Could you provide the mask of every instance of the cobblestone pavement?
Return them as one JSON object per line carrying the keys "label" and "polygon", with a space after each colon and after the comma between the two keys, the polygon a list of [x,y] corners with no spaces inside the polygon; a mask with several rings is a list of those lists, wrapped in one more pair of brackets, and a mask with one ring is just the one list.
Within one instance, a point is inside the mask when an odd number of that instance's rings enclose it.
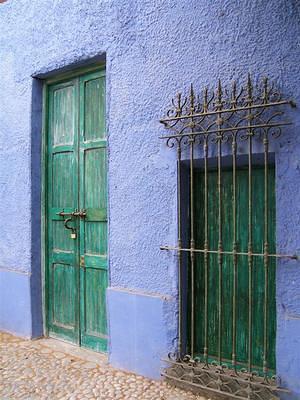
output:
{"label": "cobblestone pavement", "polygon": [[[136,375],[123,372],[112,368],[104,362],[96,363],[84,357],[64,352],[65,346],[56,348],[48,345],[45,339],[32,341],[21,339],[5,333],[0,333],[0,400],[9,400],[20,399],[29,400],[83,400],[87,399],[102,400],[118,399],[123,400],[206,400],[203,398],[170,386],[165,382],[152,381]],[[94,356],[98,354],[86,351]]]}

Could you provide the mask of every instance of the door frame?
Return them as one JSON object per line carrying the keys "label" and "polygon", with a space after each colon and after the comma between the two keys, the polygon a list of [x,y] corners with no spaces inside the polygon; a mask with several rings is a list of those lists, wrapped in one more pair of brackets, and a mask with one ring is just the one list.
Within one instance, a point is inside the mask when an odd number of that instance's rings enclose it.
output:
{"label": "door frame", "polygon": [[[59,83],[72,78],[76,78],[88,73],[98,71],[105,71],[106,67],[105,63],[101,62],[102,63],[92,64],[88,66],[75,68],[48,78],[43,81],[42,102],[42,110],[41,155],[41,271],[42,293],[42,310],[43,334],[45,337],[49,337],[48,322],[48,300],[49,284],[47,262],[48,258],[47,233],[47,198],[48,194],[47,185],[47,154],[48,124],[49,102],[48,103],[49,93],[49,86],[56,83]],[[107,234],[109,238],[109,224],[107,224]],[[109,278],[109,254],[108,256],[108,280]],[[109,213],[109,206],[106,211]]]}

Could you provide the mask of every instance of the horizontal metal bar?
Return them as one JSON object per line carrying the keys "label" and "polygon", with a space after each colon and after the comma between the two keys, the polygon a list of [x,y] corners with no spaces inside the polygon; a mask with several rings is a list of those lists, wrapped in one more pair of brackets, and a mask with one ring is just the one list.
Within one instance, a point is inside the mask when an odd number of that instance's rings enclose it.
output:
{"label": "horizontal metal bar", "polygon": [[61,211],[61,212],[56,213],[56,215],[61,216],[73,216],[74,214],[74,212],[65,212]]}
{"label": "horizontal metal bar", "polygon": [[57,212],[56,215],[64,217],[62,216],[74,216],[85,217],[86,215],[86,210],[81,210],[79,211],[68,212],[60,211],[62,212]]}
{"label": "horizontal metal bar", "polygon": [[261,108],[265,108],[275,106],[285,105],[289,105],[292,107],[296,107],[296,103],[291,100],[283,100],[285,101],[274,102],[263,104],[259,104],[248,106],[241,107],[231,108],[220,110],[209,111],[200,113],[196,113],[188,115],[178,116],[166,118],[160,120],[161,123],[168,122],[170,122],[183,119],[187,119],[197,117],[201,117],[209,115],[213,115],[221,113],[229,113],[241,111],[254,109]]}
{"label": "horizontal metal bar", "polygon": [[161,251],[162,250],[173,250],[185,252],[196,252],[201,253],[222,254],[235,255],[250,256],[270,257],[279,258],[287,258],[295,260],[300,260],[300,256],[296,255],[282,254],[267,254],[263,253],[247,252],[238,252],[219,250],[212,250],[198,249],[182,248],[170,246],[160,246]]}
{"label": "horizontal metal bar", "polygon": [[275,123],[265,124],[245,125],[238,127],[234,127],[224,128],[213,130],[206,130],[193,132],[168,135],[160,136],[159,139],[167,139],[181,137],[190,137],[209,134],[217,133],[221,133],[233,131],[238,131],[255,129],[260,128],[267,128],[269,129],[273,127],[278,127],[292,125],[292,122],[286,122]]}

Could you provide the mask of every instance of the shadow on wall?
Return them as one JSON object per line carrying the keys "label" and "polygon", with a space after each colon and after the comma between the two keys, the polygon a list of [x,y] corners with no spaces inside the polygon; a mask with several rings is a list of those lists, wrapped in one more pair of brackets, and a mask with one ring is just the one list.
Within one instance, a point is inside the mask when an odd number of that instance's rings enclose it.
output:
{"label": "shadow on wall", "polygon": [[42,115],[43,93],[43,82],[39,79],[33,79],[32,84],[31,122],[31,275],[30,280],[31,302],[32,326],[32,337],[43,336],[42,304],[41,275],[41,154],[42,132]]}

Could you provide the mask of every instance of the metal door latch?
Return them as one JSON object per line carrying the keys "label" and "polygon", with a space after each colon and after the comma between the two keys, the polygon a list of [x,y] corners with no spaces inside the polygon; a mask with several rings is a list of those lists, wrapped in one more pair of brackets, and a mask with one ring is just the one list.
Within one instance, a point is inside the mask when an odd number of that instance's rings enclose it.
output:
{"label": "metal door latch", "polygon": [[69,222],[73,220],[72,219],[71,217],[69,218],[68,218],[64,221],[64,225],[66,229],[71,230],[71,239],[76,239],[76,230],[75,228],[68,225]]}
{"label": "metal door latch", "polygon": [[76,229],[77,228],[72,227],[67,224],[71,221],[72,221],[72,217],[78,217],[82,218],[86,217],[86,210],[84,209],[79,210],[79,212],[76,208],[73,212],[65,212],[64,209],[63,210],[55,214],[63,217],[67,216],[69,217],[64,220],[64,224],[65,228],[71,230],[71,234],[70,237],[75,240],[77,238]]}
{"label": "metal door latch", "polygon": [[85,267],[85,262],[84,255],[81,255],[80,258],[80,267]]}
{"label": "metal door latch", "polygon": [[77,216],[81,218],[87,217],[86,216],[86,210],[84,209],[79,210],[79,212],[76,208],[75,211],[71,212],[67,212],[61,211],[55,214],[61,216],[63,217],[64,216]]}

